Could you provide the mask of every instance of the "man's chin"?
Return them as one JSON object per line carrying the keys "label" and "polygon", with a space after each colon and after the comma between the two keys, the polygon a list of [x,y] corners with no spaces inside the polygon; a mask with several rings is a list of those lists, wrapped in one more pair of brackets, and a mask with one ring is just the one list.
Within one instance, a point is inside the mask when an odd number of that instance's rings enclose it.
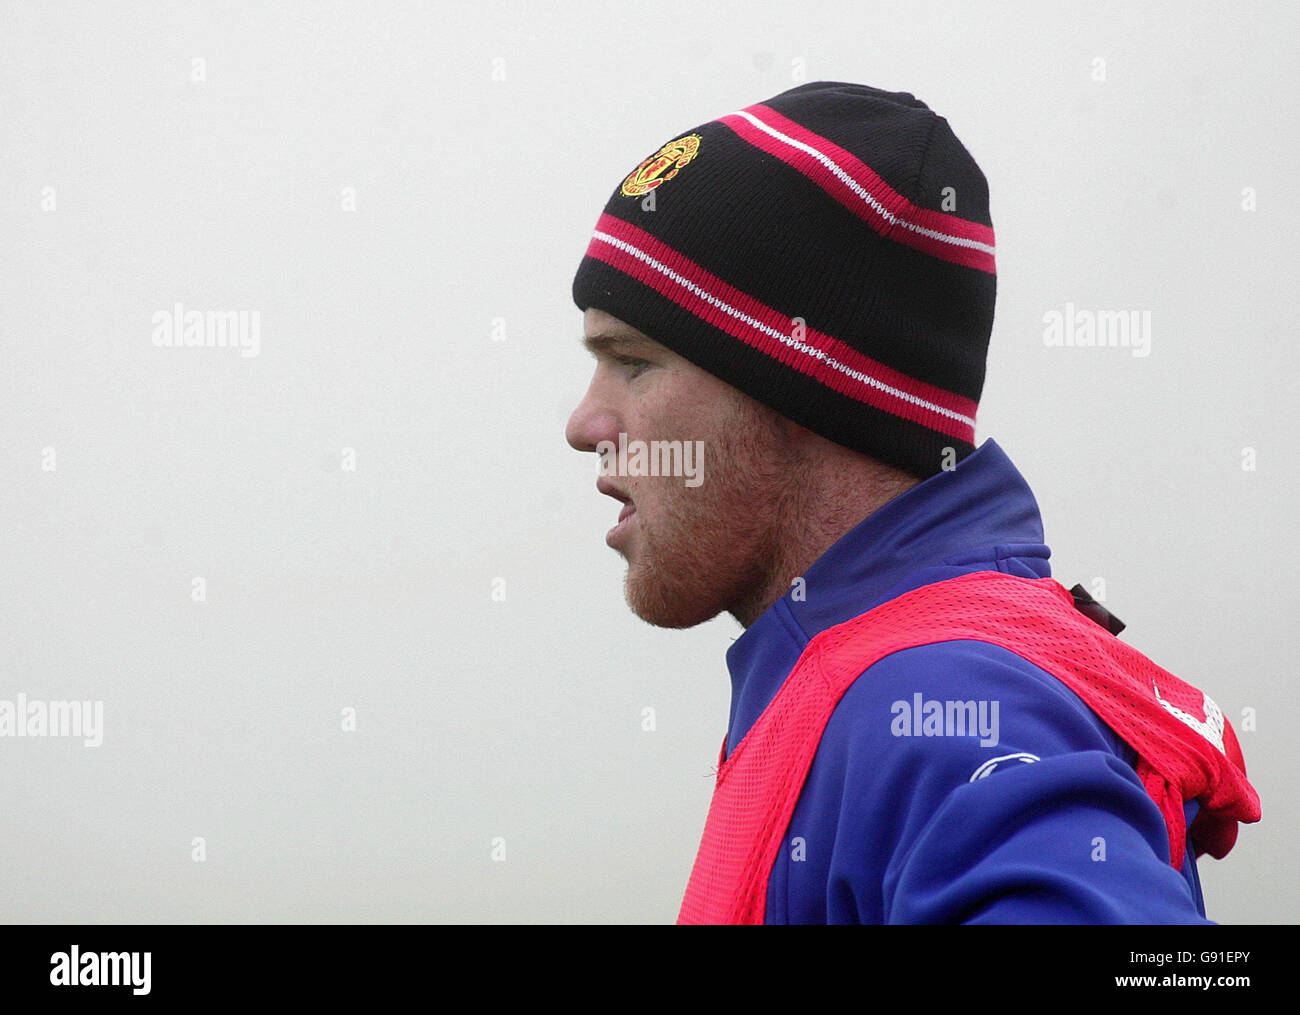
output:
{"label": "man's chin", "polygon": [[639,574],[635,565],[630,564],[624,586],[625,598],[629,607],[640,619],[654,626],[671,629],[683,629],[692,627],[716,617],[724,609],[721,604],[714,605],[711,597],[700,594],[699,590],[676,589],[655,580],[655,576]]}

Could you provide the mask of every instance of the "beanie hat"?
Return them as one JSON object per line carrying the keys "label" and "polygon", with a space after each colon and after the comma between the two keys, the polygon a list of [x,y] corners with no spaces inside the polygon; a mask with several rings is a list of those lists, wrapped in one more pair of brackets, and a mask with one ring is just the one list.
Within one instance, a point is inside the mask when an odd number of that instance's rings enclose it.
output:
{"label": "beanie hat", "polygon": [[572,294],[579,309],[600,308],[787,418],[830,440],[925,478],[973,452],[975,413],[982,387],[995,298],[994,242],[985,177],[947,123],[914,96],[843,82],[812,82],[716,119],[670,139],[629,173],[607,202],[573,281]]}

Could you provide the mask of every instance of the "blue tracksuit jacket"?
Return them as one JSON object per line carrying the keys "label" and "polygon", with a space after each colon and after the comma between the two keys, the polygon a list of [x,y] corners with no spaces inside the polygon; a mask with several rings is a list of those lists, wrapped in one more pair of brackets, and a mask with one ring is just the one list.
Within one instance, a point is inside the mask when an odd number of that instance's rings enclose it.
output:
{"label": "blue tracksuit jacket", "polygon": [[[826,728],[768,884],[766,923],[1207,923],[1191,847],[1180,874],[1170,866],[1166,824],[1135,774],[1133,753],[1072,691],[1050,674],[1004,648],[959,640],[898,651],[868,668],[845,693]],[[997,443],[989,440],[954,469],[929,478],[887,504],[845,535],[806,571],[804,588],[793,587],[737,639],[726,654],[732,686],[728,755],[765,709],[813,635],[918,587],[973,571],[992,570],[1034,578],[1051,575],[1038,506],[1026,482]],[[921,701],[997,701],[997,743],[985,746],[990,737],[901,735],[901,703],[911,704]],[[1189,826],[1197,811],[1193,801],[1185,807]]]}

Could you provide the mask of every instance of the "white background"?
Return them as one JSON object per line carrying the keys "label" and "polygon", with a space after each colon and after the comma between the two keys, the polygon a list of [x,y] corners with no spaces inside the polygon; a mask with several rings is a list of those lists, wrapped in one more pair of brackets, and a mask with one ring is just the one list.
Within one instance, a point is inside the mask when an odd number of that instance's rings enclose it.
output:
{"label": "white background", "polygon": [[[1214,696],[1240,730],[1246,707],[1258,718],[1240,737],[1265,811],[1226,860],[1200,862],[1210,917],[1225,922],[1293,922],[1295,912],[1297,541],[1296,130],[1296,9],[1288,5],[843,2],[803,3],[0,4],[0,698],[102,699],[105,743],[0,738],[0,919],[9,922],[666,922],[674,920],[703,822],[730,692],[722,653],[741,629],[727,616],[686,632],[648,628],[622,602],[622,560],[602,542],[619,506],[595,493],[595,460],[568,449],[561,432],[591,373],[569,287],[597,216],[617,182],[666,139],[808,80],[845,80],[914,93],[947,118],[989,177],[998,247],[999,300],[978,433],[996,438],[1032,483],[1042,507],[1056,576],[1068,585],[1101,577],[1130,644]],[[1151,311],[1152,354],[1045,347],[1042,315],[1065,306]],[[189,309],[259,309],[261,353],[154,347],[151,315],[180,301]],[[345,707],[356,708],[357,731],[340,730]]]}

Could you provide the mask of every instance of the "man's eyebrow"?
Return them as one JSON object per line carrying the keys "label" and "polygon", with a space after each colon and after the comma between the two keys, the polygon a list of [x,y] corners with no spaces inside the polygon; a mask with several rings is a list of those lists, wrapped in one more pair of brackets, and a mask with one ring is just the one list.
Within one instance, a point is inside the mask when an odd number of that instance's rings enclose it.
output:
{"label": "man's eyebrow", "polygon": [[594,355],[616,349],[650,351],[653,347],[654,343],[635,334],[627,334],[603,332],[592,335],[586,335],[582,336],[582,342],[586,349]]}

